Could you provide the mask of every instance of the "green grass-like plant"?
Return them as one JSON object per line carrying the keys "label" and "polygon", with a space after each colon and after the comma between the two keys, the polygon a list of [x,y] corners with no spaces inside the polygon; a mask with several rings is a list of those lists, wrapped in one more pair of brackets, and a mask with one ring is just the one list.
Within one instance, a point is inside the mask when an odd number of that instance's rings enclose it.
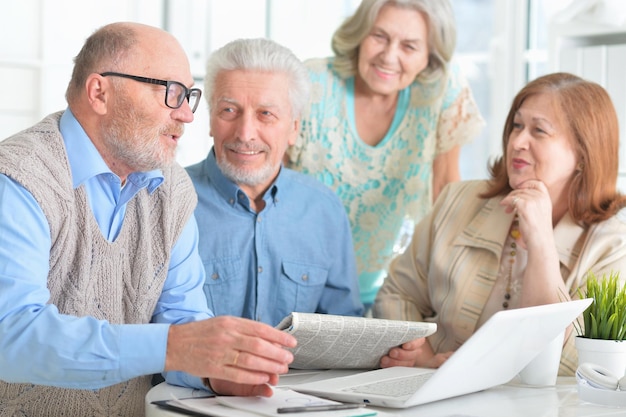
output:
{"label": "green grass-like plant", "polygon": [[626,339],[626,284],[620,282],[619,277],[619,272],[611,272],[608,277],[604,274],[599,279],[594,273],[589,271],[586,278],[586,290],[581,292],[580,288],[578,292],[581,298],[592,298],[594,302],[583,312],[584,328],[582,330],[580,325],[576,326],[578,335],[591,339],[622,340]]}

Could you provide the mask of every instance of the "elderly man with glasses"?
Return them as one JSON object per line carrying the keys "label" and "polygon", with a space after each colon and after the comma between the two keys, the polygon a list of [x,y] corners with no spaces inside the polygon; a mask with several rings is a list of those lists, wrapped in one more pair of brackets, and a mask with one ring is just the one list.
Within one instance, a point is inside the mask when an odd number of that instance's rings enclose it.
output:
{"label": "elderly man with glasses", "polygon": [[218,392],[240,395],[272,395],[268,384],[276,384],[280,373],[286,372],[293,356],[285,347],[294,347],[296,339],[267,325],[235,317],[213,317],[201,289],[206,277],[197,248],[198,232],[193,214],[196,203],[194,188],[184,169],[174,162],[175,151],[185,124],[191,122],[201,94],[193,85],[188,59],[178,42],[166,31],[134,23],[116,23],[103,27],[90,36],[77,57],[66,95],[69,107],[0,143],[0,415],[141,416],[152,373],[164,372],[168,382],[195,387],[213,386]]}

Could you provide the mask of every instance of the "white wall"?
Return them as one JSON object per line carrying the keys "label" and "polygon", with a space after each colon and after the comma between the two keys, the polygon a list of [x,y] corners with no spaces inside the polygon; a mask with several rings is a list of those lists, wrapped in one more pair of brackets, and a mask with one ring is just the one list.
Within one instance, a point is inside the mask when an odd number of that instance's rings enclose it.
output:
{"label": "white wall", "polygon": [[620,166],[617,186],[626,193],[626,74],[624,70],[626,66],[626,2],[607,0],[595,7],[577,10],[565,10],[568,16],[557,15],[551,27],[550,38],[550,70],[570,72],[602,85],[608,92],[616,109],[620,130]]}
{"label": "white wall", "polygon": [[[64,95],[73,65],[72,59],[77,54],[85,39],[98,27],[109,22],[119,20],[131,20],[159,26],[162,20],[160,3],[152,0],[108,0],[105,7],[101,7],[102,2],[73,0],[1,0],[0,5],[3,21],[0,39],[0,79],[3,83],[0,98],[0,138],[4,138],[34,123],[49,113],[65,108],[66,104]],[[71,16],[81,16],[72,20]]]}

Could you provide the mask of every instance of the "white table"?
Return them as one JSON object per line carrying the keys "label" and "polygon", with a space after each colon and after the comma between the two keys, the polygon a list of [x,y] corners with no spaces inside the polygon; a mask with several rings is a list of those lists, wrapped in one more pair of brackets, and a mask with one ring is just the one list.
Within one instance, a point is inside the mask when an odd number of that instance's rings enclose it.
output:
{"label": "white table", "polygon": [[[626,408],[614,408],[585,402],[579,399],[575,378],[571,377],[559,377],[556,386],[539,388],[529,387],[513,383],[500,386],[484,391],[401,410],[387,408],[367,407],[399,416],[458,417],[577,417],[626,416]],[[179,398],[205,395],[204,391],[178,387],[163,383],[152,388],[146,396],[146,417],[182,417],[178,413],[161,409],[154,405],[150,401],[170,399],[172,394]],[[323,417],[324,413],[319,411],[319,416]]]}

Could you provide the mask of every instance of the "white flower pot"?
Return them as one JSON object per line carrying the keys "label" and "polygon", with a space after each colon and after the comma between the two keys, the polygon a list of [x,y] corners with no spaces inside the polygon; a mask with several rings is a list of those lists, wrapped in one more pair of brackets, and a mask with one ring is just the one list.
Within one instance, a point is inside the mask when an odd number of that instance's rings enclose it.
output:
{"label": "white flower pot", "polygon": [[578,335],[575,339],[575,344],[578,354],[578,362],[579,366],[584,363],[590,363],[599,365],[608,370],[614,375],[620,378],[626,374],[626,341],[595,339],[586,338]]}

